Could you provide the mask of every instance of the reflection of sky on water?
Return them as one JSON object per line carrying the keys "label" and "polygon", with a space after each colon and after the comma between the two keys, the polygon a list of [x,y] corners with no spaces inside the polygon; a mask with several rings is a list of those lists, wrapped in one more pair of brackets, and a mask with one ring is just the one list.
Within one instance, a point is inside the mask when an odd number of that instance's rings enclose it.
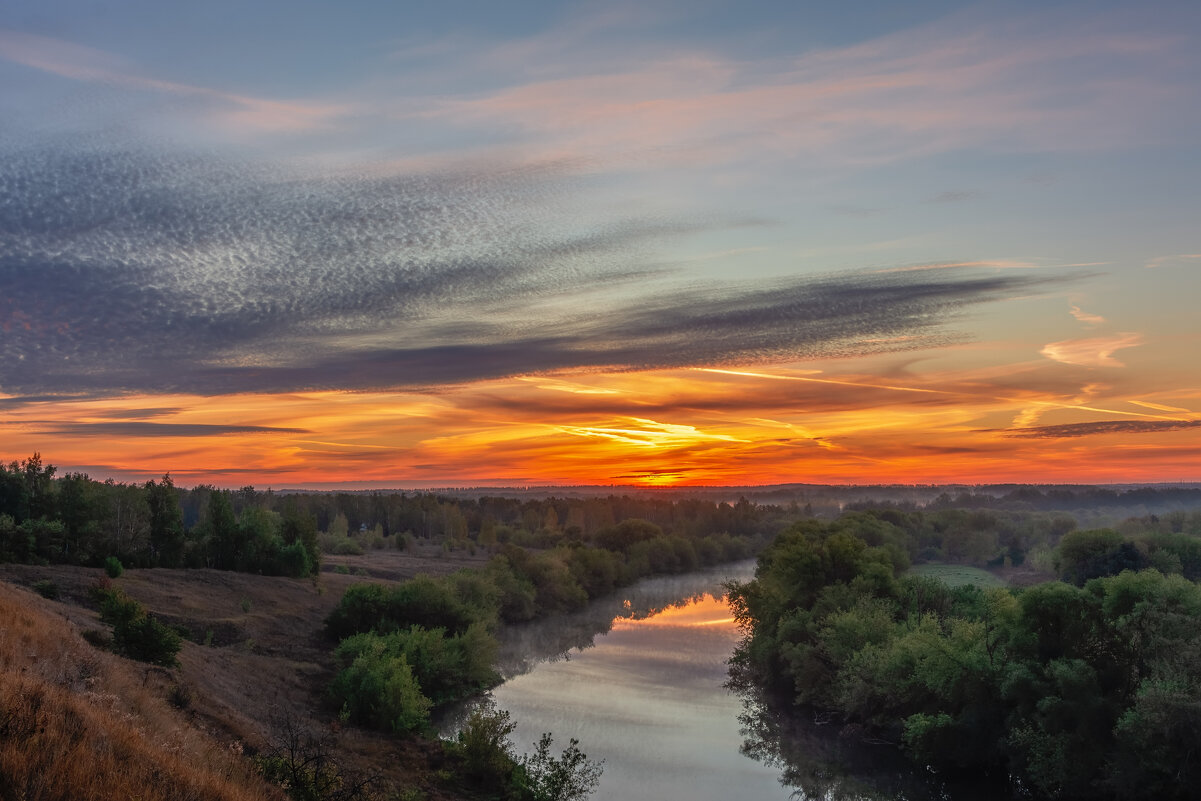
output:
{"label": "reflection of sky on water", "polygon": [[[699,574],[649,579],[590,605],[586,610],[505,631],[500,667],[509,680],[491,693],[498,708],[508,709],[517,728],[512,738],[518,752],[529,751],[545,730],[554,733],[557,752],[574,736],[590,759],[603,759],[606,767],[593,801],[775,801],[782,799],[837,801],[1012,801],[1004,780],[982,778],[974,784],[949,783],[904,759],[894,748],[865,744],[857,735],[843,736],[837,722],[819,723],[809,714],[776,709],[753,690],[732,694],[724,686],[729,678],[726,662],[740,636],[721,594],[725,579],[750,580],[755,566],[750,561]],[[446,715],[441,727],[449,735],[463,710]]]}
{"label": "reflection of sky on water", "polygon": [[[513,738],[519,750],[528,750],[543,731],[553,731],[558,747],[574,736],[591,759],[605,759],[605,770],[595,801],[610,799],[785,799],[790,793],[779,785],[779,770],[753,761],[739,752],[743,739],[739,729],[740,699],[726,691],[727,661],[739,634],[720,593],[723,579],[749,579],[754,563],[743,563],[719,572],[643,582],[583,614],[532,626],[518,638],[523,642],[541,638],[539,658],[555,660],[523,665],[528,672],[519,673],[492,693],[498,707],[509,710],[518,727]],[[570,641],[572,649],[564,658],[558,644]],[[684,606],[670,606],[689,597],[693,601]]]}

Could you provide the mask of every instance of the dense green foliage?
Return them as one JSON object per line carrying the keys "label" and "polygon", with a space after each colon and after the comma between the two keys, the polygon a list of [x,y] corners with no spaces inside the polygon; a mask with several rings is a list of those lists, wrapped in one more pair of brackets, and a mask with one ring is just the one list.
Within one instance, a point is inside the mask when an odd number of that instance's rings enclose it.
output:
{"label": "dense green foliage", "polygon": [[[761,554],[755,581],[731,587],[731,596],[746,637],[735,658],[736,680],[765,683],[783,692],[791,702],[831,711],[852,727],[896,743],[915,758],[944,771],[986,772],[1003,781],[1012,775],[1040,796],[1066,798],[1186,798],[1201,779],[1201,766],[1194,757],[1201,745],[1201,589],[1185,577],[1141,568],[1154,554],[1154,538],[1132,541],[1112,532],[1083,532],[1064,536],[1058,556],[1062,573],[1074,583],[1053,581],[1021,590],[967,585],[952,588],[932,578],[906,574],[903,555],[921,549],[910,527],[886,524],[880,515],[859,512],[829,524],[803,520],[783,533]],[[1189,550],[1172,538],[1173,553]]]}
{"label": "dense green foliage", "polygon": [[[23,462],[0,466],[0,561],[102,565],[115,579],[123,567],[210,567],[274,575],[307,576],[316,572],[320,557],[316,519],[284,501],[279,512],[260,504],[245,503],[245,492],[235,514],[235,493],[206,487],[188,491],[176,489],[169,475],[138,485],[98,482],[76,472],[55,480],[56,467],[44,465],[37,454]],[[184,528],[183,500],[203,507],[191,529]]]}
{"label": "dense green foliage", "polygon": [[[635,572],[683,570],[728,559],[745,549],[745,539],[783,526],[788,512],[776,507],[759,507],[741,499],[738,503],[627,497],[514,499],[495,497],[452,499],[428,493],[277,493],[246,487],[233,492],[202,485],[188,490],[176,488],[169,475],[140,485],[97,481],[77,472],[56,479],[56,468],[35,456],[0,467],[0,562],[57,563],[102,566],[110,556],[126,567],[205,567],[273,575],[304,576],[318,573],[322,553],[359,554],[371,548],[408,548],[415,542],[437,542],[447,549],[544,549],[574,543],[591,543],[630,555]],[[594,591],[622,580],[612,563],[580,557],[568,567]],[[547,597],[543,601],[568,609],[582,601],[579,597]],[[520,604],[509,612],[522,615]],[[555,577],[541,576],[551,586]]]}

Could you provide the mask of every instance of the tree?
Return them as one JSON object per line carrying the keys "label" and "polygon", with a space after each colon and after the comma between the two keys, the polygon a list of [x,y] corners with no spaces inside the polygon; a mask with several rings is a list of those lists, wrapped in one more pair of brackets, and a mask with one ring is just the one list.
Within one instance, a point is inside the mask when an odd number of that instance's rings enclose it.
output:
{"label": "tree", "polygon": [[290,499],[284,508],[280,534],[285,546],[299,545],[306,555],[310,574],[315,576],[319,573],[321,554],[319,543],[317,519],[313,514],[301,510],[294,500]]}
{"label": "tree", "polygon": [[234,569],[237,557],[241,550],[240,545],[241,532],[234,514],[228,491],[216,490],[209,496],[208,516],[204,526],[209,542],[209,551],[213,567],[227,570]]}
{"label": "tree", "polygon": [[161,482],[149,481],[145,484],[146,494],[150,515],[150,543],[152,564],[165,567],[179,567],[183,560],[184,530],[182,514],[178,495],[169,473],[163,476]]}
{"label": "tree", "polygon": [[579,748],[577,739],[571,738],[568,746],[557,759],[551,753],[553,738],[550,733],[544,733],[535,747],[534,753],[525,757],[522,763],[525,773],[526,787],[536,801],[579,801],[594,792],[598,785],[603,769],[603,762],[589,760]]}
{"label": "tree", "polygon": [[373,640],[364,640],[364,645],[335,677],[330,689],[331,695],[348,719],[366,726],[397,732],[419,731],[427,724],[431,702],[422,692],[404,657],[387,652],[384,640],[377,638]]}

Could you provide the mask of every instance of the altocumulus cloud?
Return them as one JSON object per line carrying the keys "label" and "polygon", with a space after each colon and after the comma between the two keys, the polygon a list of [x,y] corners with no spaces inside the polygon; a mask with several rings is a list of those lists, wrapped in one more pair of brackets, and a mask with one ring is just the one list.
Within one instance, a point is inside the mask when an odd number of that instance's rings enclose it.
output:
{"label": "altocumulus cloud", "polygon": [[667,269],[647,269],[646,249],[703,226],[697,223],[645,218],[587,221],[564,210],[581,179],[552,165],[535,168],[483,167],[404,174],[380,169],[355,173],[266,166],[137,146],[82,145],[73,140],[36,148],[12,148],[0,154],[0,389],[9,394],[160,392],[220,393],[424,387],[567,369],[630,369],[776,361],[926,346],[947,340],[945,325],[969,304],[1018,296],[1049,279],[963,272],[838,275],[754,285],[697,286]]}

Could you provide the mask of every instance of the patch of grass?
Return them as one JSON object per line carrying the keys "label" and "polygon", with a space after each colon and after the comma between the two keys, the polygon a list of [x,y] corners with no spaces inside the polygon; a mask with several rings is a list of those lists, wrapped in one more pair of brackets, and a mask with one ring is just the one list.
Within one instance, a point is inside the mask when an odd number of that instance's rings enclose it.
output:
{"label": "patch of grass", "polygon": [[952,588],[965,585],[971,584],[984,589],[1007,586],[1006,582],[994,574],[979,568],[962,565],[930,563],[913,566],[909,572],[913,575],[925,576],[938,579]]}

